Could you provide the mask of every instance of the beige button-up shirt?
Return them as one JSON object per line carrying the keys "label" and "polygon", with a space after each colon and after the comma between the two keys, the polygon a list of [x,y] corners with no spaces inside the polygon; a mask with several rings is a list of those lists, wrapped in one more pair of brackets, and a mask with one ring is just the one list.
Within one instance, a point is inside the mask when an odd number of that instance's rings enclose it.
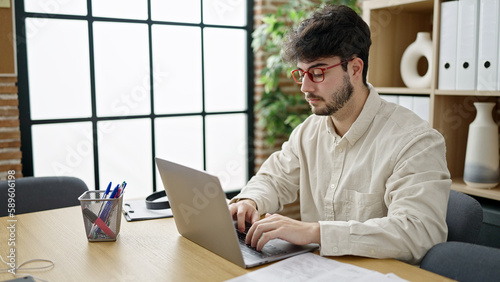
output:
{"label": "beige button-up shirt", "polygon": [[343,138],[336,134],[331,117],[312,115],[295,129],[281,150],[270,156],[236,198],[249,198],[255,201],[261,214],[279,211],[285,204],[293,202],[300,194],[300,209],[302,221],[319,222],[321,235],[321,255],[329,256],[354,255],[378,258],[393,258],[417,264],[433,245],[447,240],[446,212],[451,182],[446,162],[444,137],[410,110],[382,99],[370,85],[370,94],[360,115]]}

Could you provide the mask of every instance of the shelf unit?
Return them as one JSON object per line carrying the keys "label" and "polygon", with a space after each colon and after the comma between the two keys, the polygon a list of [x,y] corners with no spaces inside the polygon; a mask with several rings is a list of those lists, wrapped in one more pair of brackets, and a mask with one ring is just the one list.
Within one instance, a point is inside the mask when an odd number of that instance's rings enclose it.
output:
{"label": "shelf unit", "polygon": [[[369,25],[372,32],[372,44],[369,61],[368,81],[382,94],[413,95],[425,95],[430,96],[429,123],[445,137],[447,149],[447,163],[453,180],[452,189],[472,195],[500,201],[500,187],[489,189],[481,189],[469,187],[462,181],[464,168],[468,129],[475,116],[475,109],[472,102],[485,101],[499,103],[500,91],[481,91],[441,90],[437,89],[438,73],[440,8],[442,0],[367,0],[363,3],[363,18]],[[400,70],[401,57],[408,46],[415,41],[417,33],[423,31],[431,33],[433,49],[433,55],[429,70],[432,75],[431,87],[427,89],[414,89],[406,87],[401,77]],[[429,62],[423,58],[419,61],[418,70],[422,76],[427,69]],[[494,118],[499,121],[498,113]]]}

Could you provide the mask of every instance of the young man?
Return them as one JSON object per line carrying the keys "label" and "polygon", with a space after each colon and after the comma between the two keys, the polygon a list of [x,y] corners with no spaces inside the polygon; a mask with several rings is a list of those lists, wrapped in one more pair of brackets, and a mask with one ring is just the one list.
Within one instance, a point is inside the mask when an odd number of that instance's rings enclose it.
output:
{"label": "young man", "polygon": [[[320,243],[322,256],[354,255],[378,258],[393,258],[417,264],[431,247],[447,239],[446,211],[451,181],[445,158],[445,143],[443,137],[415,114],[403,107],[382,100],[372,86],[366,82],[369,48],[371,44],[369,27],[353,10],[345,6],[329,6],[313,14],[291,33],[283,48],[283,61],[297,64],[297,70],[292,72],[314,114],[295,129],[280,151],[271,155],[258,172],[230,203],[230,211],[237,220],[240,231],[244,229],[245,221],[252,223],[246,241],[259,250],[271,239],[278,238],[297,244]],[[298,193],[300,197],[301,222],[273,213],[295,200]]]}

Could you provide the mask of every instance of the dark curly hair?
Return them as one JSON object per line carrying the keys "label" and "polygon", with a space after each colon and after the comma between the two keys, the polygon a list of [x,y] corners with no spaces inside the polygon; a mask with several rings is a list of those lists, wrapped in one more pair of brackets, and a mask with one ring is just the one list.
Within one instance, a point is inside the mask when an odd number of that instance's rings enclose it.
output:
{"label": "dark curly hair", "polygon": [[[364,64],[363,73],[363,83],[367,85],[366,78],[368,67],[369,50],[371,43],[371,34],[368,26],[364,20],[352,9],[344,5],[329,5],[320,10],[315,11],[309,18],[302,21],[297,28],[289,32],[287,37],[283,43],[281,56],[283,61],[290,64],[295,64],[299,61],[311,62],[321,58],[326,58],[338,56],[344,61],[356,56],[363,60]],[[344,71],[347,71],[347,65],[342,65]]]}

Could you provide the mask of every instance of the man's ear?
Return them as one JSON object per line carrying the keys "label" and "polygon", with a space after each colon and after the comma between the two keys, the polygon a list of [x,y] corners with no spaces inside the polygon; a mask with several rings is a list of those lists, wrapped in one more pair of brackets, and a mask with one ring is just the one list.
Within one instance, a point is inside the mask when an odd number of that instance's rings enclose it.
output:
{"label": "man's ear", "polygon": [[363,60],[358,57],[355,57],[351,62],[351,67],[350,74],[353,81],[362,81],[363,74],[364,64]]}

